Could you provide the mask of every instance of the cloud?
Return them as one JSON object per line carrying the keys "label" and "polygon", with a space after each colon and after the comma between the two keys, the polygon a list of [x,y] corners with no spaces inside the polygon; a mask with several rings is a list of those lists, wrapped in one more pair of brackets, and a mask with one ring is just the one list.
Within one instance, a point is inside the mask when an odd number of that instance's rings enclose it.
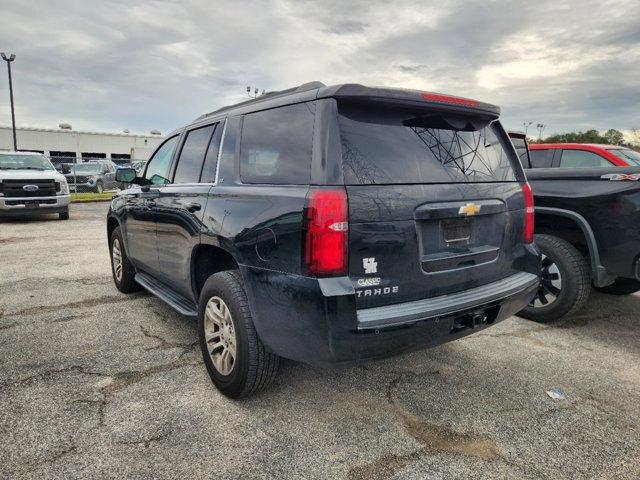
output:
{"label": "cloud", "polygon": [[[447,2],[278,0],[246,2],[220,1],[77,1],[67,2],[37,0],[4,6],[0,24],[0,49],[18,54],[13,65],[17,123],[53,127],[65,120],[79,129],[150,131],[153,127],[168,131],[222,105],[246,99],[246,84],[273,91],[316,79],[330,83],[352,82],[434,90],[476,98],[502,105],[505,125],[519,129],[525,120],[547,124],[547,133],[586,128],[632,128],[640,126],[640,4],[637,0],[617,1],[451,1]],[[4,71],[0,76],[0,124],[10,123]]]}

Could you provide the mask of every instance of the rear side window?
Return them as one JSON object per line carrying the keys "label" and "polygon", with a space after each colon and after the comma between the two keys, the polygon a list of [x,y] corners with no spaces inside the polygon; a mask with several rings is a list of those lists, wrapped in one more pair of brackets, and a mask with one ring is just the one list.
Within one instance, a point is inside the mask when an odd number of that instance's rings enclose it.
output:
{"label": "rear side window", "polygon": [[592,152],[580,150],[563,150],[560,162],[560,168],[587,168],[610,167],[612,164],[606,159]]}
{"label": "rear side window", "polygon": [[339,107],[339,121],[342,149],[344,179],[346,184],[398,184],[431,183],[502,182],[516,181],[513,165],[513,155],[511,146],[506,147],[497,123],[490,123],[472,118],[442,114],[429,111],[415,112],[342,103]]}
{"label": "rear side window", "polygon": [[199,182],[201,172],[205,155],[214,129],[214,124],[189,131],[183,145],[178,161],[174,178],[174,183],[195,183]]}
{"label": "rear side window", "polygon": [[550,149],[545,149],[535,150],[533,149],[529,151],[531,163],[532,168],[551,168],[553,160],[553,154],[554,150]]}
{"label": "rear side window", "polygon": [[222,122],[214,125],[214,132],[208,147],[203,168],[201,173],[200,182],[205,183],[213,183],[216,179],[216,171],[221,140],[224,128],[224,122]]}
{"label": "rear side window", "polygon": [[308,184],[310,180],[315,103],[308,102],[245,115],[242,129],[240,151],[240,176],[243,183],[290,184]]}

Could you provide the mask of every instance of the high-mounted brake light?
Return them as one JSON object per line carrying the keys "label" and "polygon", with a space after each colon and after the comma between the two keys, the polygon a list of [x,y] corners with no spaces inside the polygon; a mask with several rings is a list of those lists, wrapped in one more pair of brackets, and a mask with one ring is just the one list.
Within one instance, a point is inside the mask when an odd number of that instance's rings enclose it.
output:
{"label": "high-mounted brake light", "polygon": [[423,99],[436,102],[471,107],[473,108],[478,107],[479,103],[477,100],[434,93],[424,92],[422,95]]}
{"label": "high-mounted brake light", "polygon": [[348,266],[348,207],[346,191],[342,189],[316,189],[310,191],[308,198],[307,219],[307,227],[305,247],[305,262],[308,272],[313,275],[324,276],[346,274]]}
{"label": "high-mounted brake light", "polygon": [[534,238],[534,216],[535,218],[534,201],[533,193],[529,183],[525,183],[522,187],[525,203],[525,221],[524,226],[523,239],[525,243],[532,243]]}

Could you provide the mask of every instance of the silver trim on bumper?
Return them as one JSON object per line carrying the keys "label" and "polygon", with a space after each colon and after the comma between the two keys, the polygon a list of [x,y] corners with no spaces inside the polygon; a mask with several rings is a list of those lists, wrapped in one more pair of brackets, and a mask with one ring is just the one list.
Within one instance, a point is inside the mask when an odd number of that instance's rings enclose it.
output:
{"label": "silver trim on bumper", "polygon": [[415,301],[392,305],[357,310],[357,330],[362,330],[402,325],[438,316],[450,314],[506,298],[538,285],[539,279],[537,275],[525,272],[521,272],[503,279],[471,289],[451,294]]}

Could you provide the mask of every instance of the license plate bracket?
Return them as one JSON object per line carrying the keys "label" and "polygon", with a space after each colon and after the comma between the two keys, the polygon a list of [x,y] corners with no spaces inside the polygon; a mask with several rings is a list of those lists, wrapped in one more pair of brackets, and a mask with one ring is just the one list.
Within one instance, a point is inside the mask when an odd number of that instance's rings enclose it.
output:
{"label": "license plate bracket", "polygon": [[444,245],[467,245],[470,243],[472,234],[472,219],[462,218],[457,219],[444,219],[440,221],[441,238]]}
{"label": "license plate bracket", "polygon": [[39,201],[33,200],[28,200],[24,202],[25,207],[39,207],[40,204]]}

